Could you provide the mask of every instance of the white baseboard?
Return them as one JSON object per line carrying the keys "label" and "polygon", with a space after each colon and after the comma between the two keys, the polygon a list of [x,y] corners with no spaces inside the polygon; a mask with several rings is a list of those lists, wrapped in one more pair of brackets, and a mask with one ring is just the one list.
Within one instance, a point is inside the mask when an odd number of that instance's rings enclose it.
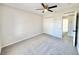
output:
{"label": "white baseboard", "polygon": [[47,33],[43,33],[54,37],[56,37],[58,39],[62,39],[62,38],[55,36]]}
{"label": "white baseboard", "polygon": [[16,43],[20,42],[24,40],[32,38],[41,34],[43,33],[39,33],[37,34],[36,34],[30,37],[26,38],[24,38],[15,42],[7,44],[8,45],[3,45],[2,48],[6,47],[10,45],[12,45]]}

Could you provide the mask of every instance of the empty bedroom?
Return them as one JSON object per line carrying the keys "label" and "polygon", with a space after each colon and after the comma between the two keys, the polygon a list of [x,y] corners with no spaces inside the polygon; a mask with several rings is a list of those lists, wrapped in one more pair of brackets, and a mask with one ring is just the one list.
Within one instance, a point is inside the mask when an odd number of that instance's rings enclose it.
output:
{"label": "empty bedroom", "polygon": [[79,28],[79,3],[0,3],[0,29],[1,27],[0,34],[0,54],[3,55],[79,55],[79,30],[78,32]]}

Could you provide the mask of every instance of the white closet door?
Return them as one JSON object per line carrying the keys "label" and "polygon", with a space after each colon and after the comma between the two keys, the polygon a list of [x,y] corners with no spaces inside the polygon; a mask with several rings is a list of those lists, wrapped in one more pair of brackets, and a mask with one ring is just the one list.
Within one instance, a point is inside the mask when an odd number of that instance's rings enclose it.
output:
{"label": "white closet door", "polygon": [[62,17],[58,17],[54,18],[52,17],[50,18],[45,18],[44,21],[44,28],[43,26],[44,30],[44,33],[49,34],[56,37],[61,38],[62,38],[62,27],[61,29],[62,25],[61,27],[62,21],[62,19],[59,19]]}

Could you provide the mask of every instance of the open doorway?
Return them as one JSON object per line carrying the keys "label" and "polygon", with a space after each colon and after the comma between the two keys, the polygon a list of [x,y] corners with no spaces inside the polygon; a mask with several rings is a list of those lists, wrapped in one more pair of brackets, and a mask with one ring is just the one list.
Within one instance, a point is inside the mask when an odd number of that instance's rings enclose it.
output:
{"label": "open doorway", "polygon": [[74,11],[72,14],[72,12],[67,14],[62,17],[63,23],[63,25],[62,36],[63,40],[64,40],[72,45],[76,47],[77,45],[77,39],[78,33],[77,35],[78,29],[78,15],[77,11]]}
{"label": "open doorway", "polygon": [[74,36],[73,38],[74,32],[73,33],[74,25],[74,14],[71,15],[63,16],[63,38],[65,41],[66,42],[72,45],[73,45],[73,40]]}

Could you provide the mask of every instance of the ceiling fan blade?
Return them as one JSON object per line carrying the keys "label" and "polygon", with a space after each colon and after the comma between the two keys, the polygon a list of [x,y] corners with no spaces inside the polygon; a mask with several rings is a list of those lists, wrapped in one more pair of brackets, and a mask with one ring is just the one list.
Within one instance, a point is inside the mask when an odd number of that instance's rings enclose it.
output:
{"label": "ceiling fan blade", "polygon": [[48,9],[55,8],[57,7],[57,5],[53,5],[55,6],[48,7]]}
{"label": "ceiling fan blade", "polygon": [[45,7],[44,3],[41,3],[41,4],[45,9]]}
{"label": "ceiling fan blade", "polygon": [[48,10],[48,11],[53,12],[52,10]]}

